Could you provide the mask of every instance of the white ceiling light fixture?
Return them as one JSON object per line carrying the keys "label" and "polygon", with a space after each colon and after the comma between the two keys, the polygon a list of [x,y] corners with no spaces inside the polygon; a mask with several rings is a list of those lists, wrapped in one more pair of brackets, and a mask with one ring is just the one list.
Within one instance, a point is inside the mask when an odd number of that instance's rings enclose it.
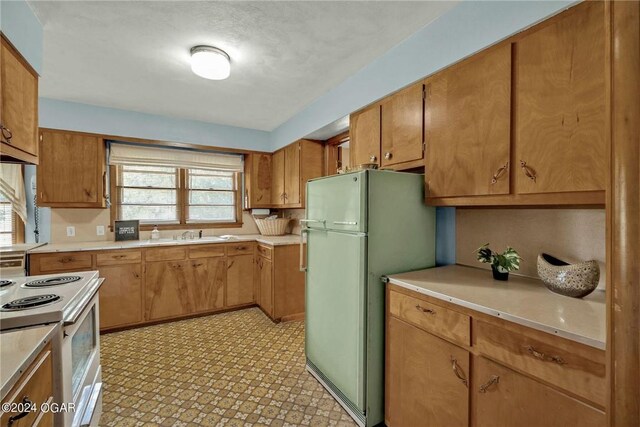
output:
{"label": "white ceiling light fixture", "polygon": [[191,48],[191,70],[197,75],[204,78],[214,80],[223,80],[229,77],[230,73],[230,58],[228,54],[222,50],[215,47],[202,45]]}

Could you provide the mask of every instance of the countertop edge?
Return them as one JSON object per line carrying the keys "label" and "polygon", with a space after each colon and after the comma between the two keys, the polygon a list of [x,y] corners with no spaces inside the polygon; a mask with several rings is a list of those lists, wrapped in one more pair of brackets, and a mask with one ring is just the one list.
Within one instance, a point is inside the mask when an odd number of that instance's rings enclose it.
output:
{"label": "countertop edge", "polygon": [[606,343],[580,335],[565,331],[531,320],[496,310],[461,299],[417,286],[389,276],[389,282],[407,289],[444,301],[454,304],[495,317],[503,319],[517,324],[564,338],[592,347],[602,350],[606,350]]}
{"label": "countertop edge", "polygon": [[[27,254],[39,254],[54,253],[95,251],[116,250],[139,249],[148,248],[211,244],[211,245],[222,244],[231,244],[239,242],[255,242],[271,246],[290,246],[299,244],[299,235],[293,234],[282,236],[274,236],[272,237],[281,238],[286,237],[292,239],[292,241],[279,241],[270,239],[266,236],[246,235],[246,237],[239,235],[237,239],[233,239],[221,241],[203,241],[195,240],[177,241],[174,243],[160,243],[156,244],[150,243],[145,243],[135,244],[124,242],[114,242],[110,241],[98,242],[78,242],[77,245],[88,245],[85,247],[74,247],[73,244],[63,243],[65,245],[69,245],[69,247],[60,248],[56,247],[57,243],[43,245],[28,251]],[[146,240],[139,242],[147,242]]]}
{"label": "countertop edge", "polygon": [[[49,326],[50,328],[41,341],[35,348],[24,360],[17,370],[12,373],[6,383],[1,386],[0,393],[0,401],[3,401],[7,397],[9,393],[17,383],[28,367],[35,361],[37,357],[48,343],[52,341],[53,336],[59,331],[60,323],[58,323],[51,325],[38,325],[33,328],[41,328]],[[12,333],[12,331],[8,331],[4,333]]]}

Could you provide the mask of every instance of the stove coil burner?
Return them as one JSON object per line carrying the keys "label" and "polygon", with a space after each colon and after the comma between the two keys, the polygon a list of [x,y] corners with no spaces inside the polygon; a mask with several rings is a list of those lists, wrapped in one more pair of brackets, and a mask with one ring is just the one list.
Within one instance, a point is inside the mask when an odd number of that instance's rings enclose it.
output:
{"label": "stove coil burner", "polygon": [[81,276],[59,276],[50,278],[34,280],[25,284],[24,287],[31,288],[36,288],[54,286],[63,285],[75,282],[81,280]]}
{"label": "stove coil burner", "polygon": [[16,283],[10,280],[7,280],[1,279],[0,282],[0,288],[3,288],[7,286],[14,285],[12,284]]}
{"label": "stove coil burner", "polygon": [[17,311],[40,307],[49,304],[59,301],[61,298],[60,296],[53,294],[47,294],[43,295],[31,296],[11,301],[11,302],[2,305],[1,310],[4,311]]}

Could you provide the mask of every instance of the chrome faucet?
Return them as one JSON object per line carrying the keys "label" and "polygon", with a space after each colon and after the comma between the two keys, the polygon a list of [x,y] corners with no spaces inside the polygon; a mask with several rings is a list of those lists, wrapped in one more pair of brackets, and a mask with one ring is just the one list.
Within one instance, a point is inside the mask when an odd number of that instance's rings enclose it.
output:
{"label": "chrome faucet", "polygon": [[195,239],[195,231],[191,230],[187,230],[182,233],[180,237],[182,241],[183,240],[187,240],[187,235],[189,236],[189,240],[191,240]]}

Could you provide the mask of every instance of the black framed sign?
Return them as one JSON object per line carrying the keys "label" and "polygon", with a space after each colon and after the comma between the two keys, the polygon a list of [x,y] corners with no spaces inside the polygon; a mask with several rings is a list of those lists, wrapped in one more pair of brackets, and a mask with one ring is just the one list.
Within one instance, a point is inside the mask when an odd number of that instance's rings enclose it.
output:
{"label": "black framed sign", "polygon": [[139,220],[116,220],[114,229],[115,231],[115,241],[139,240]]}

